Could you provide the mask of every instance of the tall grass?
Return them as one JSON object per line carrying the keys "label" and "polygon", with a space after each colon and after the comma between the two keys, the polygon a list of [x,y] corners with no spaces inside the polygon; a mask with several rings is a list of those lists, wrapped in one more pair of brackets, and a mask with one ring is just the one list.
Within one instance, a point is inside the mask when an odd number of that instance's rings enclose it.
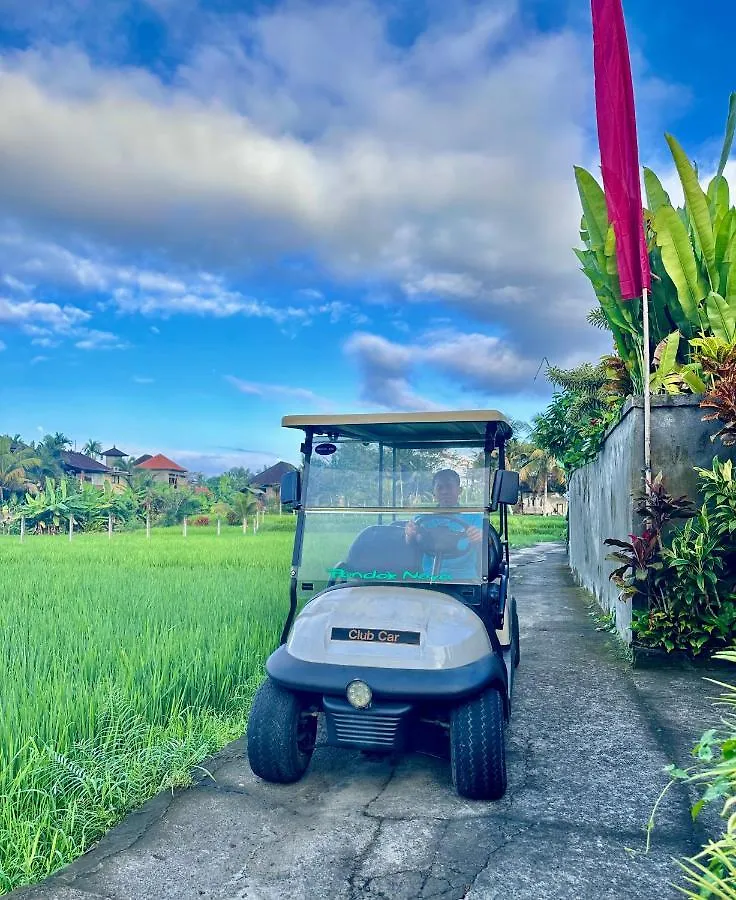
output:
{"label": "tall grass", "polygon": [[0,539],[0,675],[2,690],[0,725],[0,888],[4,890],[43,877],[81,852],[127,810],[166,785],[182,783],[193,765],[244,731],[248,697],[262,674],[263,659],[274,646],[287,609],[290,532],[262,530],[254,537],[229,528],[217,539],[210,530],[191,529],[185,540],[178,529],[155,531],[149,542],[143,534],[84,535],[70,543],[61,538]]}
{"label": "tall grass", "polygon": [[[257,535],[226,527],[218,538],[214,528],[190,527],[186,539],[179,528],[155,529],[149,541],[143,532],[78,536],[70,543],[63,537],[0,537],[0,891],[43,878],[82,853],[128,811],[165,787],[187,783],[196,764],[244,732],[250,697],[262,676],[264,659],[275,646],[288,608],[288,583],[294,519],[286,516],[269,518]],[[512,544],[521,545],[563,537],[564,519],[511,516]]]}

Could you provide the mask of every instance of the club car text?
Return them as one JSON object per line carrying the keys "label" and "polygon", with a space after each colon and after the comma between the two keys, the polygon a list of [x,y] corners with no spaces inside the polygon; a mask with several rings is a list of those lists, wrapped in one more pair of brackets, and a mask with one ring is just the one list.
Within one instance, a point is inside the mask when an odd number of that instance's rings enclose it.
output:
{"label": "club car text", "polygon": [[420,632],[373,629],[349,628],[332,628],[331,635],[331,640],[342,641],[369,642],[392,644],[402,643],[418,645],[420,641]]}

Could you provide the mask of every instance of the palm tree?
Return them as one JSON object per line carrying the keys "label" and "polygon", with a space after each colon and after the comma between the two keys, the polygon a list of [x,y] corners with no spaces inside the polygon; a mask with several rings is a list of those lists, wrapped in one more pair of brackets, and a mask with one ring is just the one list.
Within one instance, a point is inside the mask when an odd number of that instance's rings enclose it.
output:
{"label": "palm tree", "polygon": [[27,469],[40,465],[40,460],[30,448],[18,446],[9,436],[2,436],[0,440],[0,501],[4,500],[5,494],[24,490],[27,478]]}
{"label": "palm tree", "polygon": [[242,491],[238,491],[234,496],[231,505],[237,514],[241,519],[244,533],[246,532],[248,516],[256,514],[259,506],[258,499],[255,493],[250,488],[246,488]]}
{"label": "palm tree", "polygon": [[46,435],[43,442],[50,442],[59,452],[67,450],[71,447],[72,443],[71,439],[61,432],[57,432],[52,435]]}
{"label": "palm tree", "polygon": [[558,461],[548,450],[536,447],[531,452],[526,463],[519,471],[520,478],[532,481],[536,490],[543,489],[543,514],[546,516],[548,488],[549,480],[564,481],[564,472]]}
{"label": "palm tree", "polygon": [[102,446],[100,442],[95,440],[89,439],[82,449],[82,453],[94,459],[98,459],[102,451]]}

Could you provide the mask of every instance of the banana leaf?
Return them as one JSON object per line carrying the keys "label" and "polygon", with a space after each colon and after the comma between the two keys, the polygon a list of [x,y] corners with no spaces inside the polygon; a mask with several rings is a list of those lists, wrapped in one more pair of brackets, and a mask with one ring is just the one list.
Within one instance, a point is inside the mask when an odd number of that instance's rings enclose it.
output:
{"label": "banana leaf", "polygon": [[667,205],[668,206],[672,205],[669,196],[663,187],[658,177],[651,169],[644,167],[644,181],[648,208],[652,214],[655,214],[661,206]]}
{"label": "banana leaf", "polygon": [[706,301],[706,311],[711,330],[715,336],[729,343],[733,342],[736,338],[736,298],[730,303],[720,295],[711,290]]}
{"label": "banana leaf", "polygon": [[705,297],[705,289],[700,278],[694,252],[686,229],[676,211],[671,207],[661,207],[655,217],[655,223],[658,245],[661,251],[663,265],[675,285],[680,305],[691,328],[701,327],[698,305]]}
{"label": "banana leaf", "polygon": [[720,225],[724,217],[729,213],[730,207],[729,185],[725,177],[717,175],[709,182],[707,194],[714,235],[717,236]]}
{"label": "banana leaf", "polygon": [[729,109],[723,146],[717,173],[718,176],[722,176],[724,170],[729,157],[736,127],[736,92],[730,94],[729,103]]}
{"label": "banana leaf", "polygon": [[602,250],[604,247],[609,224],[605,195],[603,190],[595,179],[588,171],[581,167],[574,166],[575,177],[579,193],[591,249]]}
{"label": "banana leaf", "polygon": [[712,288],[717,287],[717,272],[715,262],[715,245],[712,222],[707,198],[700,185],[696,171],[690,162],[681,146],[672,135],[666,134],[666,138],[672,154],[683,188],[686,200],[686,206],[689,214],[697,245],[702,253]]}

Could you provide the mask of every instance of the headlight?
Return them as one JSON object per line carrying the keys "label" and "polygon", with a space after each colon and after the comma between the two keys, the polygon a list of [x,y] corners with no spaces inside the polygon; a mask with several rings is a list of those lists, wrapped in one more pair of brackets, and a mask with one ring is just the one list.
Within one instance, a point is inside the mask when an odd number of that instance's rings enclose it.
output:
{"label": "headlight", "polygon": [[348,684],[346,691],[347,699],[352,706],[357,709],[362,709],[366,708],[370,705],[372,698],[372,692],[369,686],[365,682],[358,680],[354,680]]}

